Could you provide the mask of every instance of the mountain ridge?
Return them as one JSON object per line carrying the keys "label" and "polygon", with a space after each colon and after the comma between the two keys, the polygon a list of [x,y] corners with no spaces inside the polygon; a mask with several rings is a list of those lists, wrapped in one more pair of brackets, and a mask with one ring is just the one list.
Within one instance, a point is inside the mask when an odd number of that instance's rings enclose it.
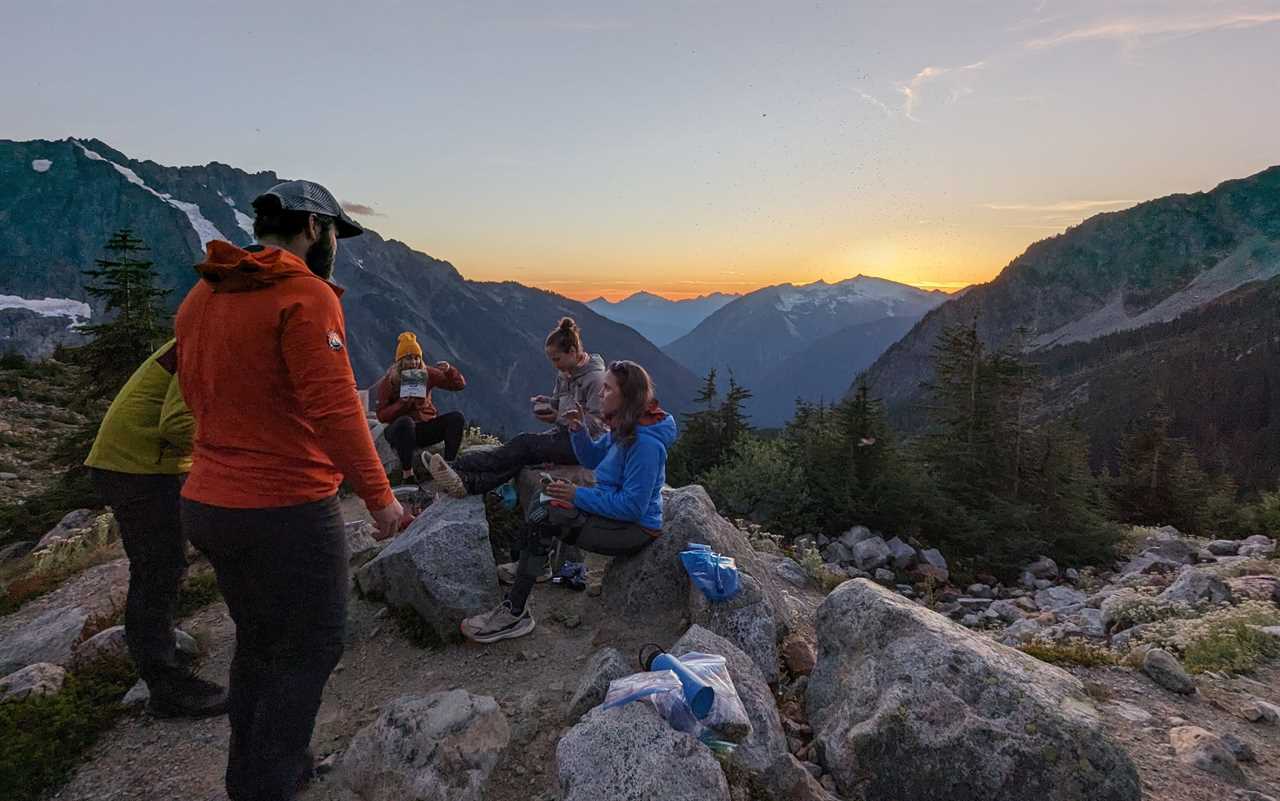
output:
{"label": "mountain ridge", "polygon": [[[348,347],[359,384],[366,387],[382,373],[393,358],[396,336],[403,330],[417,330],[430,357],[450,359],[468,375],[468,389],[461,393],[437,393],[437,406],[461,410],[471,419],[499,433],[523,430],[537,424],[528,412],[528,396],[546,392],[554,375],[543,351],[543,338],[561,316],[572,316],[582,325],[586,348],[613,358],[631,358],[651,369],[668,409],[683,411],[696,390],[696,378],[631,329],[600,316],[580,302],[513,282],[470,282],[451,264],[368,230],[365,235],[342,241],[335,265],[335,280],[346,289],[343,304],[348,326]],[[160,287],[170,290],[169,305],[174,308],[197,278],[192,266],[203,257],[202,241],[213,232],[239,246],[251,243],[251,199],[282,179],[269,170],[251,174],[224,164],[175,168],[129,158],[98,139],[0,141],[0,184],[13,189],[0,198],[0,294],[90,301],[95,315],[102,313],[84,291],[82,270],[102,255],[102,246],[113,231],[129,225],[148,244]],[[64,318],[42,317],[27,309],[0,309],[0,350],[17,348],[30,356],[47,355],[57,343],[74,338]]]}

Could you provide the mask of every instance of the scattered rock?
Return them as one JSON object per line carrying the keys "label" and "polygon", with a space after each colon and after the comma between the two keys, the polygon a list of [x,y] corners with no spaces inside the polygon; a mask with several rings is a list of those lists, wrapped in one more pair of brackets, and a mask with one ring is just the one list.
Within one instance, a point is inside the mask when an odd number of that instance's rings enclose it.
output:
{"label": "scattered rock", "polygon": [[1184,565],[1193,563],[1195,559],[1194,550],[1186,560],[1169,557],[1154,551],[1146,551],[1136,556],[1120,570],[1123,575],[1129,575],[1163,573],[1174,573]]}
{"label": "scattered rock", "polygon": [[1142,662],[1142,671],[1147,675],[1157,684],[1172,692],[1182,694],[1194,694],[1196,690],[1195,683],[1182,667],[1178,660],[1170,653],[1162,649],[1152,648],[1146,652]]}
{"label": "scattered rock", "polygon": [[995,592],[988,584],[976,583],[969,586],[966,590],[968,595],[975,598],[990,599],[995,599]]}
{"label": "scattered rock", "polygon": [[1241,545],[1240,541],[1230,540],[1214,540],[1207,544],[1206,549],[1212,554],[1216,556],[1232,556],[1236,555]]}
{"label": "scattered rock", "polygon": [[861,525],[852,527],[841,535],[838,540],[851,550],[859,543],[872,538],[876,535],[866,527]]}
{"label": "scattered rock", "polygon": [[724,602],[712,603],[699,591],[690,592],[690,620],[727,639],[750,656],[769,683],[776,683],[779,677],[778,630],[774,609],[757,580],[743,572],[740,576],[740,591],[735,597]]}
{"label": "scattered rock", "polygon": [[500,597],[483,500],[479,495],[456,499],[441,496],[403,532],[388,543],[377,556],[357,571],[357,582],[363,592],[396,607],[411,606],[443,641],[455,640],[462,619],[491,609],[499,603]]}
{"label": "scattered rock", "polygon": [[1007,627],[1000,637],[1001,643],[1014,647],[1028,643],[1037,637],[1043,629],[1043,625],[1033,618],[1024,618],[1013,623]]}
{"label": "scattered rock", "polygon": [[916,549],[895,536],[885,543],[890,550],[893,569],[901,571],[909,569],[917,562]]}
{"label": "scattered rock", "polygon": [[829,543],[823,550],[822,553],[823,562],[829,564],[841,565],[853,562],[853,553],[850,547],[839,541]]}
{"label": "scattered rock", "polygon": [[1006,599],[994,601],[988,609],[996,614],[1001,621],[1011,624],[1023,619],[1024,614],[1020,607],[1013,601]]}
{"label": "scattered rock", "polygon": [[345,527],[349,558],[352,564],[362,564],[383,546],[373,536],[376,530],[372,523],[366,520],[348,522]]}
{"label": "scattered rock", "polygon": [[[72,665],[82,665],[102,658],[119,659],[129,659],[129,653],[124,626],[118,625],[104,630],[87,640],[74,646],[72,652]],[[192,656],[198,655],[199,648],[195,639],[181,629],[174,629],[175,646],[179,652]]]}
{"label": "scattered rock", "polygon": [[565,720],[572,723],[578,720],[592,708],[603,702],[612,681],[639,671],[639,667],[634,667],[618,649],[610,647],[601,650],[594,654],[584,670],[576,691],[569,705]]}
{"label": "scattered rock", "polygon": [[683,656],[691,651],[724,656],[735,688],[751,723],[751,733],[739,743],[729,761],[754,775],[762,773],[770,767],[776,758],[789,752],[774,696],[753,660],[729,641],[698,625],[693,625],[671,648],[672,655]]}
{"label": "scattered rock", "polygon": [[1241,784],[1246,783],[1246,778],[1236,759],[1221,739],[1208,731],[1195,726],[1179,726],[1169,731],[1169,738],[1179,761],[1210,773],[1230,782]]}
{"label": "scattered rock", "polygon": [[1084,608],[1088,598],[1084,593],[1066,586],[1053,586],[1035,593],[1035,602],[1042,611],[1052,611],[1060,615],[1070,614]]}
{"label": "scattered rock", "polygon": [[1041,579],[1054,579],[1058,577],[1059,573],[1059,569],[1057,563],[1052,559],[1046,556],[1042,556],[1027,566],[1026,571],[1031,574],[1034,578]]}
{"label": "scattered rock", "polygon": [[981,798],[993,801],[1063,801],[1079,799],[1138,801],[1142,795],[1137,773],[1127,754],[1106,735],[1080,681],[1066,672],[954,626],[943,617],[868,582],[854,580],[830,593],[818,612],[819,660],[808,684],[807,705],[821,762],[831,773],[841,794],[869,798]]}
{"label": "scattered rock", "polygon": [[1113,712],[1131,722],[1139,724],[1145,724],[1153,721],[1153,715],[1145,710],[1132,704],[1122,701],[1111,701],[1108,706]]}
{"label": "scattered rock", "polygon": [[944,556],[936,549],[928,549],[920,552],[920,559],[923,564],[933,568],[931,572],[932,577],[941,583],[946,583],[950,577],[948,564]]}
{"label": "scattered rock", "polygon": [[816,639],[811,632],[795,631],[786,638],[782,645],[781,654],[788,670],[793,676],[806,676],[811,673],[816,663]]}
{"label": "scattered rock", "polygon": [[838,801],[819,782],[821,767],[800,761],[789,753],[779,757],[757,781],[757,785],[763,790],[764,801]]}
{"label": "scattered rock", "polygon": [[61,691],[66,677],[66,670],[58,665],[47,663],[36,663],[27,666],[0,679],[0,702],[21,700],[31,696],[54,695]]}
{"label": "scattered rock", "polygon": [[81,640],[86,624],[106,616],[118,614],[124,607],[128,584],[128,560],[120,559],[90,568],[47,595],[29,602],[16,612],[0,620],[0,675],[7,675],[31,664],[44,662],[65,666],[70,664],[74,646]]}
{"label": "scattered rock", "polygon": [[1241,709],[1241,713],[1244,718],[1251,722],[1274,725],[1280,724],[1280,707],[1256,698],[1246,701]]}
{"label": "scattered rock", "polygon": [[127,709],[131,709],[144,707],[149,703],[150,697],[149,687],[144,680],[139,679],[127,693],[121,701],[121,705]]}
{"label": "scattered rock", "polygon": [[861,541],[853,546],[853,561],[859,569],[866,571],[873,571],[888,564],[892,558],[892,553],[883,539],[879,537],[872,537]]}
{"label": "scattered rock", "polygon": [[876,568],[874,572],[874,577],[877,582],[887,587],[894,585],[896,577],[893,571],[883,568]]}
{"label": "scattered rock", "polygon": [[562,801],[648,801],[653,798],[668,801],[731,801],[728,784],[718,762],[707,747],[690,735],[674,730],[648,704],[633,703],[607,710],[596,708],[564,735],[557,744],[556,759]]}
{"label": "scattered rock", "polygon": [[1256,754],[1250,744],[1242,739],[1233,734],[1228,733],[1219,737],[1223,744],[1234,757],[1238,763],[1251,763],[1256,761]]}
{"label": "scattered rock", "polygon": [[1255,535],[1244,539],[1238,551],[1239,556],[1251,558],[1267,558],[1276,552],[1276,541],[1261,535]]}
{"label": "scattered rock", "polygon": [[1067,616],[1064,623],[1075,628],[1085,637],[1092,639],[1104,639],[1106,635],[1104,626],[1102,622],[1102,614],[1100,610],[1088,608],[1083,608]]}
{"label": "scattered rock", "polygon": [[47,532],[38,542],[35,549],[38,550],[43,549],[70,538],[80,531],[92,526],[96,518],[96,513],[89,509],[79,509],[68,513],[61,519],[59,523]]}
{"label": "scattered rock", "polygon": [[1175,581],[1159,595],[1159,600],[1169,603],[1185,603],[1193,606],[1203,603],[1223,603],[1232,601],[1232,592],[1229,586],[1220,578],[1206,570],[1194,568],[1186,568],[1180,573]]}
{"label": "scattered rock", "polygon": [[1268,575],[1247,575],[1227,579],[1226,583],[1234,597],[1238,599],[1246,599],[1264,601],[1275,601],[1280,603],[1280,577]]}
{"label": "scattered rock", "polygon": [[343,756],[339,773],[344,784],[366,801],[482,801],[491,772],[510,739],[509,724],[493,698],[473,695],[462,689],[419,697],[403,696],[384,705],[378,719],[357,733]]}
{"label": "scattered rock", "polygon": [[31,552],[37,544],[33,541],[21,541],[8,544],[0,549],[0,564],[21,558]]}
{"label": "scattered rock", "polygon": [[801,565],[789,557],[783,557],[775,560],[771,566],[772,571],[778,578],[794,587],[803,589],[811,585],[812,581]]}

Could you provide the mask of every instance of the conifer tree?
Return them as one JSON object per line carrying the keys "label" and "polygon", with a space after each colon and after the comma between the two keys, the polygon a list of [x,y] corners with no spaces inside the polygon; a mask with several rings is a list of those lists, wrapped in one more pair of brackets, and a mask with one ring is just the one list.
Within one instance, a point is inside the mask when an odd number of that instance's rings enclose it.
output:
{"label": "conifer tree", "polygon": [[171,319],[162,302],[169,292],[156,287],[153,262],[140,257],[148,251],[144,243],[126,228],[115,232],[105,246],[106,256],[95,261],[95,267],[82,271],[89,281],[85,289],[92,297],[102,300],[109,320],[101,324],[83,326],[80,330],[92,340],[77,350],[76,361],[88,368],[86,399],[110,400],[144,360],[172,334]]}

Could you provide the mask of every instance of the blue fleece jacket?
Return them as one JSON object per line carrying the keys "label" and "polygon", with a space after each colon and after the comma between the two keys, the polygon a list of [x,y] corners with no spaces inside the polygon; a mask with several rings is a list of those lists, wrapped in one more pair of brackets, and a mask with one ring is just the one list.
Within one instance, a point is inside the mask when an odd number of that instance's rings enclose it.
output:
{"label": "blue fleece jacket", "polygon": [[673,415],[663,413],[663,418],[647,425],[637,425],[635,441],[629,446],[614,443],[610,432],[593,441],[584,427],[572,434],[572,445],[580,464],[595,471],[596,486],[578,488],[574,496],[574,506],[588,513],[611,519],[637,523],[646,529],[659,530],[662,525],[662,488],[665,483],[665,472],[668,450],[677,437],[677,429]]}

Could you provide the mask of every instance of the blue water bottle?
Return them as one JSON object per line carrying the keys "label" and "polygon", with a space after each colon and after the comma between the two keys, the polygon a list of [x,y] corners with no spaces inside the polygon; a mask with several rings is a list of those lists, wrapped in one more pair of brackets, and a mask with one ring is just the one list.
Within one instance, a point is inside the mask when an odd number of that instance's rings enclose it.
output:
{"label": "blue water bottle", "polygon": [[654,671],[669,670],[675,673],[681,684],[686,702],[697,719],[705,718],[710,712],[715,700],[715,690],[691,671],[677,658],[651,645],[642,652],[641,662],[646,671]]}

